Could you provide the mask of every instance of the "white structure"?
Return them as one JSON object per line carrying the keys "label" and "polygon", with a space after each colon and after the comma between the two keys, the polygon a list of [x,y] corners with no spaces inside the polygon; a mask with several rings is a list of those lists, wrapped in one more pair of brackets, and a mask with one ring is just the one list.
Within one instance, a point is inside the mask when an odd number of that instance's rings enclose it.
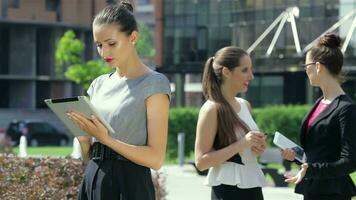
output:
{"label": "white structure", "polygon": [[74,137],[73,142],[73,150],[71,154],[71,156],[72,158],[77,159],[81,158],[81,149],[79,141],[76,137]]}
{"label": "white structure", "polygon": [[295,19],[299,17],[299,8],[297,7],[292,7],[288,8],[277,17],[272,23],[253,44],[249,47],[247,51],[248,53],[252,52],[259,43],[279,24],[278,28],[277,29],[265,55],[266,57],[270,57],[271,53],[284,26],[287,21],[291,23],[291,24],[296,51],[300,56],[302,52],[299,40]]}
{"label": "white structure", "polygon": [[25,136],[21,136],[20,138],[19,151],[18,156],[21,157],[27,157],[27,140]]}
{"label": "white structure", "polygon": [[349,44],[355,28],[356,28],[356,9],[354,9],[351,11],[343,17],[332,26],[321,34],[321,35],[314,40],[303,49],[303,52],[307,52],[312,46],[315,41],[321,36],[328,32],[330,32],[334,31],[342,25],[346,23],[348,20],[353,19],[352,23],[347,32],[347,35],[342,47],[342,51],[344,54]]}

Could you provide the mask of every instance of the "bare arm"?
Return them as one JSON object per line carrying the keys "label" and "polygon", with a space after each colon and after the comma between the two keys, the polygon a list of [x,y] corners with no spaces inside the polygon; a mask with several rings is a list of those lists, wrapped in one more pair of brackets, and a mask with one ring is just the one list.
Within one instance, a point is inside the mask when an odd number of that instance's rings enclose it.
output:
{"label": "bare arm", "polygon": [[242,152],[245,148],[249,148],[253,143],[259,143],[260,138],[252,133],[249,133],[242,139],[229,145],[228,146],[218,150],[213,150],[213,143],[216,135],[217,129],[217,111],[215,106],[212,102],[208,102],[203,105],[200,111],[197,126],[196,138],[195,147],[195,159],[196,165],[199,170],[204,170],[214,166],[216,166],[224,162],[233,156],[237,153]]}

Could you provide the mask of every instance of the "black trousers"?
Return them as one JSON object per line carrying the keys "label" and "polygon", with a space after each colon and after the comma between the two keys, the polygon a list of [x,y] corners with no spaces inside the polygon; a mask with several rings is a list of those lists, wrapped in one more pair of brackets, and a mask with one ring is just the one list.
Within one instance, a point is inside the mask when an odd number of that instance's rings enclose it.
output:
{"label": "black trousers", "polygon": [[251,188],[245,189],[238,188],[237,186],[226,185],[222,184],[222,185],[212,187],[211,199],[214,200],[263,200],[262,188],[260,187]]}
{"label": "black trousers", "polygon": [[304,198],[302,199],[307,200],[351,200],[352,197],[348,196],[338,195],[334,194],[336,195],[322,195],[308,194],[304,194]]}
{"label": "black trousers", "polygon": [[106,160],[90,160],[86,168],[85,173],[78,196],[78,200],[149,200],[155,200],[155,193],[150,169],[136,164],[129,161],[114,159],[108,159]]}

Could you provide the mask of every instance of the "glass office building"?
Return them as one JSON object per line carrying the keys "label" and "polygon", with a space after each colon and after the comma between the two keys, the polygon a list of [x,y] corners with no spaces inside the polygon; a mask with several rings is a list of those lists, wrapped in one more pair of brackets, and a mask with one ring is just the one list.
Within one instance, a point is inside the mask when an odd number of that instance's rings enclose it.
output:
{"label": "glass office building", "polygon": [[[305,47],[344,16],[350,13],[356,6],[356,0],[220,0],[163,0],[163,43],[162,70],[168,73],[192,73],[200,76],[206,59],[211,56],[220,48],[225,46],[234,45],[241,47],[247,50],[281,13],[291,7],[298,7],[295,19],[301,50]],[[290,20],[287,20],[270,55],[265,56],[278,26],[273,29],[251,53],[255,70],[255,79],[250,86],[247,97],[255,106],[262,106],[274,104],[299,104],[312,102],[320,93],[308,85],[307,78],[304,71],[298,66],[304,62],[304,54],[297,54]],[[345,53],[345,62],[344,66],[348,74],[349,79],[344,85],[345,90],[355,99],[356,78],[356,38],[354,33]],[[339,28],[335,30],[345,39],[351,26],[353,16]]]}

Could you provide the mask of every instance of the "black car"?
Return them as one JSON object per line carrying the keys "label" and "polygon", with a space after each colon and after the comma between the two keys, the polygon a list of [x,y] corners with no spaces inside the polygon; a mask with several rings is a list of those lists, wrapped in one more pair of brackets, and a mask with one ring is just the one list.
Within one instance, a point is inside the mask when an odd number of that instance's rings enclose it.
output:
{"label": "black car", "polygon": [[60,132],[50,124],[44,121],[31,121],[25,120],[23,121],[14,121],[9,124],[6,134],[11,138],[11,143],[14,145],[18,145],[22,135],[26,136],[27,141],[29,146],[37,146],[41,145],[45,146],[52,145],[57,145],[64,146],[68,144],[69,138],[65,133]]}

